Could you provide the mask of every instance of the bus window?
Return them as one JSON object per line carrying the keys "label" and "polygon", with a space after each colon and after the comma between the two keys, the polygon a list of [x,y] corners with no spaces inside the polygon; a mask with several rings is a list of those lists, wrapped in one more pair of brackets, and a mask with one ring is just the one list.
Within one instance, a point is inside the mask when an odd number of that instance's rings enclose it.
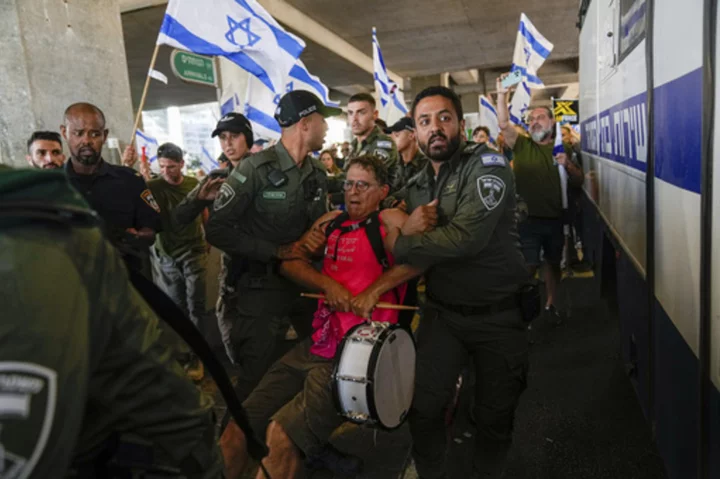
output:
{"label": "bus window", "polygon": [[646,0],[620,0],[620,16],[618,33],[619,35],[618,50],[619,62],[622,62],[625,57],[645,38],[646,26],[646,18],[647,4]]}

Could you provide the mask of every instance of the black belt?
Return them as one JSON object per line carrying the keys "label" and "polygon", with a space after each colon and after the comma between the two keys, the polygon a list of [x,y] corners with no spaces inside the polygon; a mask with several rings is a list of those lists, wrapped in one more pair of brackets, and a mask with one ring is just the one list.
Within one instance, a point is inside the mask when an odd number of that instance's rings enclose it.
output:
{"label": "black belt", "polygon": [[517,295],[513,294],[497,302],[487,305],[481,306],[459,305],[445,303],[428,294],[430,301],[437,304],[443,308],[463,316],[471,316],[488,315],[519,308],[520,307]]}
{"label": "black belt", "polygon": [[265,262],[254,260],[250,260],[247,264],[247,271],[253,276],[269,276],[276,273],[277,262],[272,262]]}

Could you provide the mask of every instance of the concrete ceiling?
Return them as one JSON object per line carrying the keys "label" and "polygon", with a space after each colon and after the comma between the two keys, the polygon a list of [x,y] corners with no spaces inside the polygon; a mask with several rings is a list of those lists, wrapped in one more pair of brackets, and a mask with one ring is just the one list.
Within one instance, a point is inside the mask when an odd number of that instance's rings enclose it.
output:
{"label": "concrete ceiling", "polygon": [[[487,0],[311,0],[284,0],[289,4],[333,32],[366,55],[372,56],[371,29],[376,26],[386,66],[406,79],[406,92],[412,84],[412,77],[426,76],[449,72],[458,92],[466,94],[491,93],[494,89],[494,80],[500,72],[506,71],[511,63],[520,14],[524,12],[555,47],[547,63],[539,72],[548,87],[547,91],[535,91],[534,100],[561,95],[577,81],[578,33],[576,28],[578,0],[536,0],[499,2]],[[165,9],[165,4],[134,11],[124,8],[122,17],[134,105],[138,105],[155,41]],[[306,40],[307,46],[301,57],[310,71],[321,78],[332,90],[331,97],[342,100],[352,93],[372,90],[372,74],[309,39],[300,32],[294,32]],[[154,81],[146,109],[216,100],[216,94],[212,88],[184,84],[172,76],[169,64],[169,48],[161,47],[157,67],[171,78],[168,87]],[[128,5],[134,1],[137,5],[163,3],[156,0],[122,0]]]}

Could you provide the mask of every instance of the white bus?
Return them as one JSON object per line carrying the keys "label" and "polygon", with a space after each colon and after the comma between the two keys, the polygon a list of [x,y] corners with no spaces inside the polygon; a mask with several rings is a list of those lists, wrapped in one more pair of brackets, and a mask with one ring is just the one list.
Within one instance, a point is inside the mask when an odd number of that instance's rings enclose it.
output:
{"label": "white bus", "polygon": [[582,0],[580,11],[580,106],[583,158],[586,173],[584,219],[586,254],[594,261],[603,291],[617,308],[624,361],[671,479],[720,478],[720,218],[720,185],[713,187],[713,171],[720,176],[720,131],[716,131],[717,93],[717,0]]}

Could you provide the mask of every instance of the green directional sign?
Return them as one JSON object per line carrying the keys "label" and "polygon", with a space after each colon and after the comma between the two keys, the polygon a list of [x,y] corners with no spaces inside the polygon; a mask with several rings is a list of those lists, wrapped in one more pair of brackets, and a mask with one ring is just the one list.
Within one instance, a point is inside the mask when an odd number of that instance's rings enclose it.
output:
{"label": "green directional sign", "polygon": [[214,59],[199,55],[178,50],[172,50],[170,61],[173,73],[179,78],[184,81],[195,83],[208,86],[217,86],[217,78]]}

